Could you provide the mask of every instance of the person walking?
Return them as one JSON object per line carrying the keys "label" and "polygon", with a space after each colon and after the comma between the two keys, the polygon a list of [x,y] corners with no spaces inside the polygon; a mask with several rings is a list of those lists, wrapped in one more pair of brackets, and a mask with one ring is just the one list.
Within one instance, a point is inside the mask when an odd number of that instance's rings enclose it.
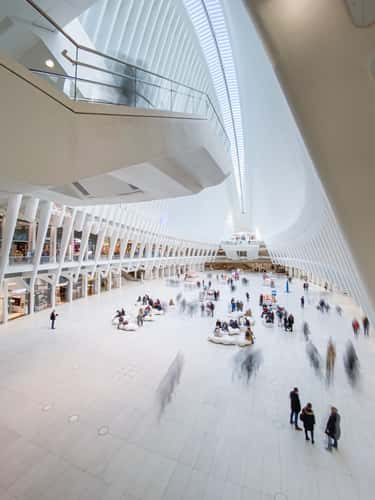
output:
{"label": "person walking", "polygon": [[246,292],[246,301],[249,302],[250,300],[250,296],[249,292]]}
{"label": "person walking", "polygon": [[205,307],[204,302],[202,302],[200,307],[201,311],[201,317],[204,317],[205,309]]}
{"label": "person walking", "polygon": [[291,314],[289,314],[288,319],[288,328],[290,332],[293,332],[294,318],[295,317]]}
{"label": "person walking", "polygon": [[302,428],[298,426],[298,417],[299,413],[301,410],[301,405],[299,397],[299,392],[297,387],[296,387],[289,393],[291,410],[290,417],[290,424],[295,426],[296,431],[297,430],[302,430]]}
{"label": "person walking", "polygon": [[305,302],[305,300],[304,296],[301,296],[300,300],[301,308],[304,308]]}
{"label": "person walking", "polygon": [[53,309],[50,315],[51,327],[51,329],[55,329],[55,322],[58,315],[55,311],[55,309]]}
{"label": "person walking", "polygon": [[307,405],[303,408],[301,413],[300,418],[303,423],[305,433],[305,437],[306,441],[309,441],[310,439],[308,435],[308,432],[310,432],[311,439],[311,443],[314,444],[314,436],[315,416],[312,407],[312,403],[307,403]]}
{"label": "person walking", "polygon": [[368,317],[366,316],[365,316],[362,321],[364,334],[366,336],[370,335],[369,334],[369,330],[370,326]]}
{"label": "person walking", "polygon": [[140,308],[137,315],[137,323],[138,327],[139,327],[143,326],[143,322],[144,312],[143,308]]}
{"label": "person walking", "polygon": [[327,422],[325,432],[327,436],[328,440],[327,450],[332,452],[332,447],[336,449],[338,448],[338,441],[341,436],[341,428],[340,424],[341,422],[341,418],[338,412],[337,408],[332,406],[330,415]]}
{"label": "person walking", "polygon": [[355,317],[352,322],[352,326],[353,330],[355,336],[357,336],[360,328],[360,325],[357,319]]}

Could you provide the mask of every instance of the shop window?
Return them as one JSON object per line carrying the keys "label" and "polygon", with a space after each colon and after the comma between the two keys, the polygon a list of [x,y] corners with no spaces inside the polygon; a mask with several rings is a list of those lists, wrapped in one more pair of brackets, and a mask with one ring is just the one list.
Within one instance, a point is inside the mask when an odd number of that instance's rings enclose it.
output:
{"label": "shop window", "polygon": [[89,278],[88,281],[88,285],[87,292],[88,296],[91,296],[97,294],[97,285],[96,276],[92,277],[94,278]]}
{"label": "shop window", "polygon": [[101,291],[108,291],[109,289],[109,281],[107,277],[100,276],[100,283]]}
{"label": "shop window", "polygon": [[139,242],[136,246],[134,254],[134,257],[139,257],[141,246],[141,245]]}
{"label": "shop window", "polygon": [[8,283],[8,319],[12,320],[22,316],[29,314],[30,297],[27,289],[23,280],[19,278],[15,278],[13,282]]}
{"label": "shop window", "polygon": [[95,258],[96,249],[97,245],[97,235],[95,234],[90,234],[88,241],[87,250],[87,256],[88,260],[94,260]]}
{"label": "shop window", "polygon": [[42,251],[41,259],[40,263],[45,263],[50,261],[52,254],[51,230],[51,227],[49,227],[46,235]]}
{"label": "shop window", "polygon": [[81,250],[82,232],[80,231],[74,231],[73,240],[73,244],[72,248],[73,254],[73,260],[79,260],[80,250]]}
{"label": "shop window", "polygon": [[61,255],[61,251],[62,239],[63,229],[62,227],[58,227],[56,233],[56,256],[58,259]]}
{"label": "shop window", "polygon": [[132,243],[131,241],[127,243],[126,253],[126,257],[129,258],[131,254],[132,247]]}
{"label": "shop window", "polygon": [[69,287],[69,282],[66,278],[62,277],[61,276],[58,285],[57,283],[56,290],[56,304],[60,304],[68,302],[69,298],[68,299]]}
{"label": "shop window", "polygon": [[105,236],[103,244],[101,251],[101,257],[108,257],[110,249],[110,238]]}
{"label": "shop window", "polygon": [[10,255],[10,263],[21,263],[30,262],[33,255],[32,241],[32,237],[31,224],[27,222],[22,221],[18,220],[16,226],[14,233]]}
{"label": "shop window", "polygon": [[80,275],[75,283],[73,280],[73,290],[72,297],[73,295],[73,300],[76,300],[83,297],[84,295],[83,283],[83,279],[82,275]]}
{"label": "shop window", "polygon": [[34,292],[34,312],[38,312],[47,308],[51,307],[52,286],[48,282],[38,279],[37,279],[35,283]]}
{"label": "shop window", "polygon": [[121,240],[119,239],[117,239],[114,250],[113,257],[115,259],[116,259],[120,258],[121,248]]}

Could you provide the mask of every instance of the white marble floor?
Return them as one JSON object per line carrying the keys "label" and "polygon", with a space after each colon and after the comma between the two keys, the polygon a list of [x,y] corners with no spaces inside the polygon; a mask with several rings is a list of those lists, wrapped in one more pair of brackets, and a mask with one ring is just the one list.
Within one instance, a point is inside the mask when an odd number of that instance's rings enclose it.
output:
{"label": "white marble floor", "polygon": [[[338,354],[334,384],[328,388],[324,379],[318,378],[307,360],[303,335],[300,330],[302,318],[299,302],[302,286],[296,281],[287,297],[283,292],[284,280],[279,280],[280,300],[295,314],[297,332],[285,335],[277,328],[265,328],[257,317],[255,348],[262,351],[263,362],[256,376],[249,383],[233,378],[233,358],[239,348],[209,344],[206,339],[213,326],[212,319],[198,317],[189,319],[173,311],[137,332],[120,334],[111,326],[110,318],[115,308],[132,304],[137,295],[146,291],[165,300],[178,292],[160,282],[147,282],[143,285],[129,283],[127,287],[60,307],[56,332],[48,329],[48,311],[21,319],[0,328],[0,500],[275,500],[369,500],[374,498],[375,482],[373,463],[375,456],[375,436],[372,426],[375,414],[375,344],[372,338],[359,337],[355,344],[361,363],[361,384],[355,389],[348,383],[342,361],[345,345],[351,334],[352,307],[346,300],[344,316],[340,318],[333,312],[323,317],[315,307],[320,291],[310,290],[311,304],[307,304],[303,314],[310,323],[313,341],[323,355],[329,335],[335,339]],[[302,403],[312,401],[317,419],[315,447],[305,441],[303,435],[289,426],[289,390],[296,385],[300,388]],[[182,374],[171,401],[160,418],[157,389],[178,351],[185,357]],[[338,406],[342,419],[342,437],[338,453],[326,452],[323,430],[330,403]],[[251,306],[258,316],[258,296],[262,286],[260,276],[252,275],[250,279]],[[222,284],[222,297],[216,314],[222,317],[231,294]],[[239,286],[236,296],[244,299],[245,289]]]}

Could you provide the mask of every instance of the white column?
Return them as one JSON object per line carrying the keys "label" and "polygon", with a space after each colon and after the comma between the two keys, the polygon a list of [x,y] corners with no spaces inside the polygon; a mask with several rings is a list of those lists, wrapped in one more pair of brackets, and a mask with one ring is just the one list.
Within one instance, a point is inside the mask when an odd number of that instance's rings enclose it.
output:
{"label": "white column", "polygon": [[7,210],[5,218],[5,222],[3,226],[3,237],[1,253],[0,258],[0,285],[4,277],[6,268],[9,262],[9,255],[11,248],[14,232],[16,225],[19,211],[21,204],[22,199],[22,195],[18,194],[12,195],[8,198]]}
{"label": "white column", "polygon": [[83,298],[85,298],[87,297],[88,281],[88,277],[86,272],[85,271],[82,275],[82,284],[83,294]]}

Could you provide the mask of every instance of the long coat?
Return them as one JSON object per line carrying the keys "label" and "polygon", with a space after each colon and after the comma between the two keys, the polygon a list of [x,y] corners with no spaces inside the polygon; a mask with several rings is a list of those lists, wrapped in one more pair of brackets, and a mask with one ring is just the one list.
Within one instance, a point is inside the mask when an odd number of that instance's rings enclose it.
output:
{"label": "long coat", "polygon": [[291,409],[292,411],[299,412],[301,409],[301,405],[298,393],[291,391],[290,393]]}
{"label": "long coat", "polygon": [[313,412],[312,411],[310,412],[305,409],[307,408],[304,408],[301,413],[300,418],[302,421],[305,429],[311,431],[313,431],[315,423],[315,416]]}
{"label": "long coat", "polygon": [[340,415],[338,413],[334,414],[331,414],[327,422],[326,428],[326,432],[329,436],[338,440],[340,439],[341,433],[340,421],[341,419]]}

